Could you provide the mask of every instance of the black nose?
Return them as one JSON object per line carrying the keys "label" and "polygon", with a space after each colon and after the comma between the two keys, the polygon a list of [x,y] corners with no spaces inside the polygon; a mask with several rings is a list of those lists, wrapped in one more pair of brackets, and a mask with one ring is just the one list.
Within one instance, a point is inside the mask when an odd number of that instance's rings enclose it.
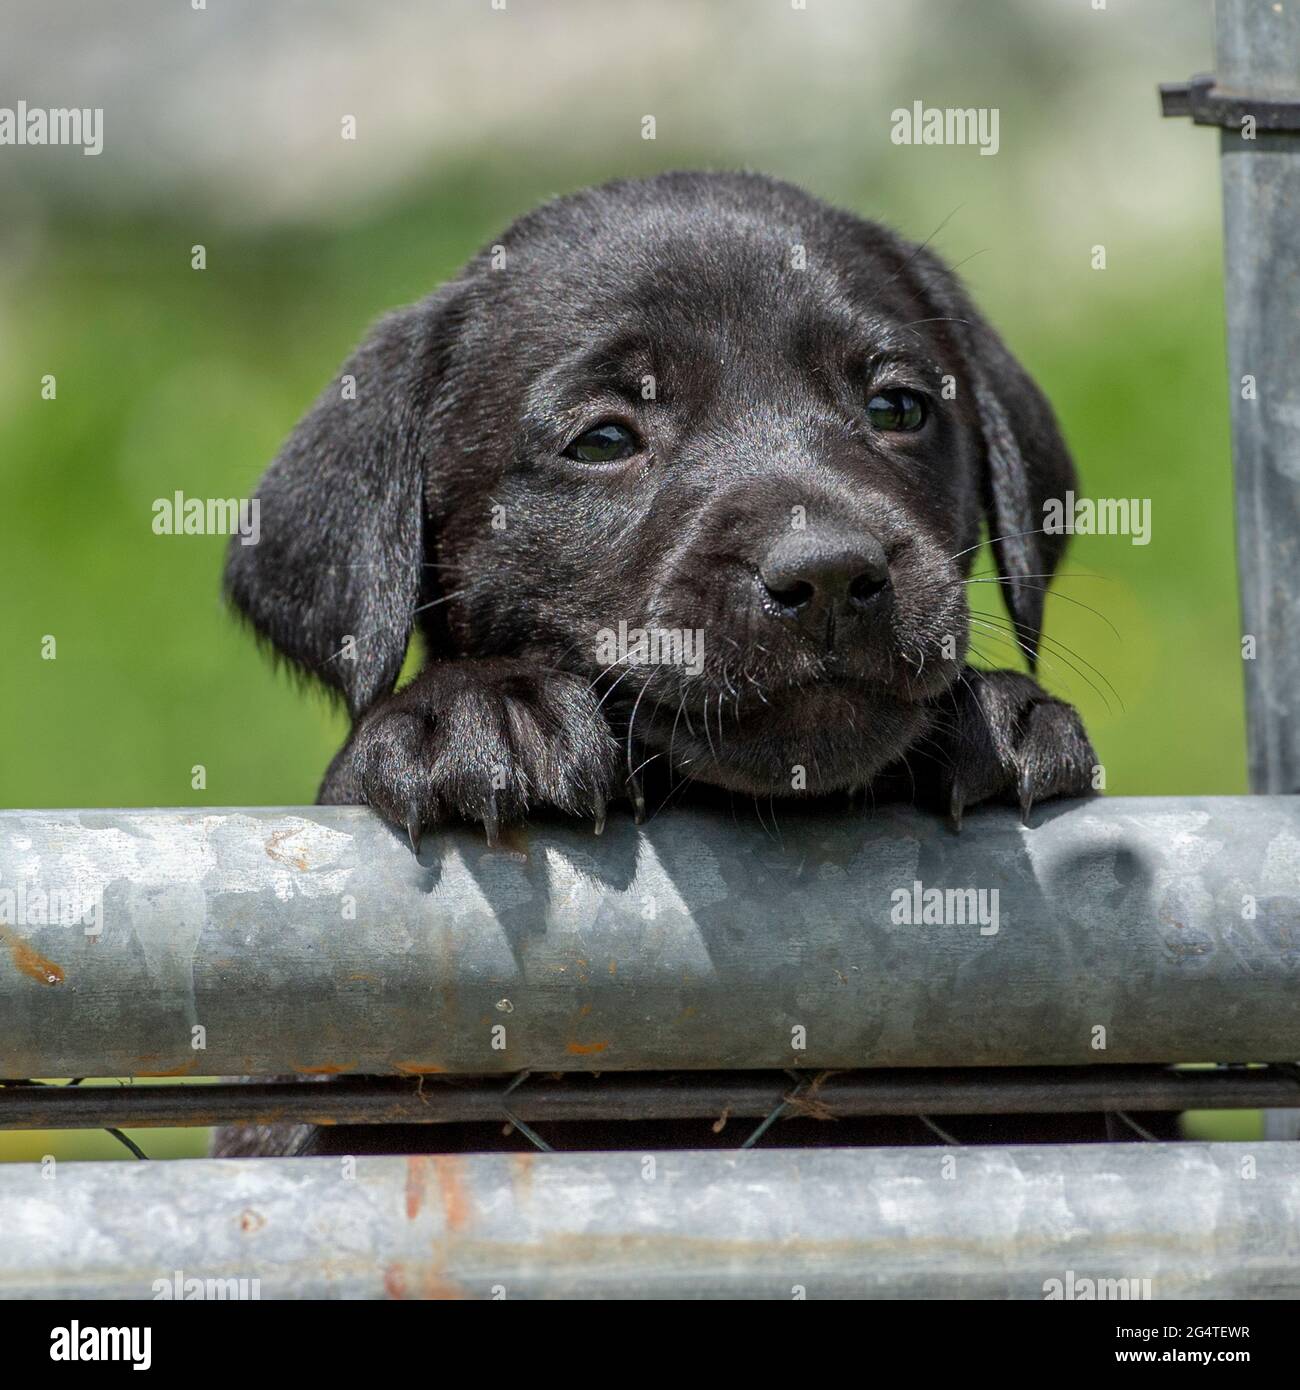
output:
{"label": "black nose", "polygon": [[819,533],[811,531],[791,531],[773,546],[759,568],[759,579],[771,609],[774,605],[783,616],[793,616],[801,620],[814,620],[833,609],[865,611],[877,603],[890,589],[889,565],[883,545],[870,533]]}

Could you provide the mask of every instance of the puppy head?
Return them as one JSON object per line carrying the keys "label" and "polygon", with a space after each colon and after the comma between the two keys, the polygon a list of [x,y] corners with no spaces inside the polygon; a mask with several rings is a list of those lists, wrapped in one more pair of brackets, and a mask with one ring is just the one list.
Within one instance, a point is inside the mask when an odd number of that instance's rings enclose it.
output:
{"label": "puppy head", "polygon": [[434,658],[513,654],[584,674],[606,693],[611,717],[678,774],[753,793],[819,792],[861,784],[901,755],[928,727],[927,703],[956,679],[967,650],[964,583],[986,514],[1018,642],[1032,654],[1061,538],[1041,535],[1042,502],[1069,487],[1073,470],[1047,404],[949,275],[928,252],[786,185],[756,176],[679,174],[591,189],[528,214],[441,292],[384,322],[294,434],[262,485],[262,543],[232,549],[227,581],[235,602],[279,649],[341,690],[356,714],[392,687],[416,620]]}

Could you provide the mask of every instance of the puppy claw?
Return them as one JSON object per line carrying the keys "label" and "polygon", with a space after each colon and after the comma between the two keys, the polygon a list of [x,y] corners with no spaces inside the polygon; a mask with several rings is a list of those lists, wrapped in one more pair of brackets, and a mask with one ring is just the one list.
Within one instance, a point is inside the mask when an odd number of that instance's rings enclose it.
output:
{"label": "puppy claw", "polygon": [[597,795],[593,809],[594,823],[594,833],[598,836],[604,833],[606,821],[606,805],[605,798],[601,795]]}
{"label": "puppy claw", "polygon": [[411,848],[413,853],[418,856],[422,834],[422,830],[419,817],[412,811],[407,818],[406,827]]}
{"label": "puppy claw", "polygon": [[646,808],[644,794],[639,777],[634,773],[628,777],[629,793],[633,804],[634,812],[634,820],[637,825],[644,823]]}
{"label": "puppy claw", "polygon": [[955,833],[960,833],[962,826],[962,821],[964,810],[964,794],[962,786],[958,781],[954,780],[950,796],[949,814],[951,826]]}
{"label": "puppy claw", "polygon": [[490,796],[482,818],[485,832],[487,847],[494,850],[500,846],[500,826],[495,791]]}
{"label": "puppy claw", "polygon": [[1029,828],[1035,804],[1059,796],[1089,796],[1096,757],[1076,710],[1051,696],[1029,676],[1013,671],[971,671],[956,694],[955,721],[948,734],[954,769],[947,784],[954,826],[959,825],[963,807],[990,800],[1018,807],[1022,824]]}

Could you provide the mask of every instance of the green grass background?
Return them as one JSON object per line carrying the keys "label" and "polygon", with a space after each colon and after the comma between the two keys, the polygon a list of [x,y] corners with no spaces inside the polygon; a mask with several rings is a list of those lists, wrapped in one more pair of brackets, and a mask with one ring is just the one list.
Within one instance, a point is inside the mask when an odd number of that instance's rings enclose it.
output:
{"label": "green grass background", "polygon": [[[11,303],[10,333],[23,342],[24,373],[8,369],[0,386],[0,442],[6,515],[0,631],[10,670],[0,685],[0,796],[5,804],[33,806],[308,802],[345,726],[323,698],[313,702],[271,668],[223,609],[218,590],[224,538],[153,536],[151,502],[179,490],[194,497],[248,496],[284,437],[373,317],[432,288],[534,196],[525,175],[450,183],[346,229],[210,239],[206,272],[189,269],[190,230],[163,222],[66,231]],[[1154,540],[1142,548],[1121,537],[1075,538],[1049,603],[1046,630],[1099,689],[1047,652],[1043,676],[1082,710],[1116,793],[1226,793],[1245,789],[1244,732],[1219,251],[1215,243],[1163,265],[1099,273],[1076,267],[1052,304],[1014,299],[986,307],[1054,403],[1090,494],[1151,498]],[[37,376],[56,372],[58,400],[40,400]],[[207,790],[191,791],[191,766],[207,767]],[[39,659],[44,635],[57,638],[57,660]],[[997,613],[994,585],[975,600]],[[995,645],[976,644],[1003,665]]]}

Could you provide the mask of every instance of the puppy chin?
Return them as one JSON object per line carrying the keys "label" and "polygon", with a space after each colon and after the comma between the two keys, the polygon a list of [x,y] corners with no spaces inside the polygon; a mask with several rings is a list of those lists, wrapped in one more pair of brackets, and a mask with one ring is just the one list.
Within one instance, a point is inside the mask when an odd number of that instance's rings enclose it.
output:
{"label": "puppy chin", "polygon": [[[698,716],[692,717],[692,732],[680,723],[672,743],[672,773],[730,791],[763,796],[814,796],[862,787],[899,758],[928,731],[933,717],[924,707],[875,688],[815,685],[783,692],[764,705],[754,701],[744,705],[737,720],[734,706],[724,701],[720,729],[716,700],[710,707],[710,728],[706,735]],[[644,741],[657,751],[668,752],[669,738],[657,727]]]}

